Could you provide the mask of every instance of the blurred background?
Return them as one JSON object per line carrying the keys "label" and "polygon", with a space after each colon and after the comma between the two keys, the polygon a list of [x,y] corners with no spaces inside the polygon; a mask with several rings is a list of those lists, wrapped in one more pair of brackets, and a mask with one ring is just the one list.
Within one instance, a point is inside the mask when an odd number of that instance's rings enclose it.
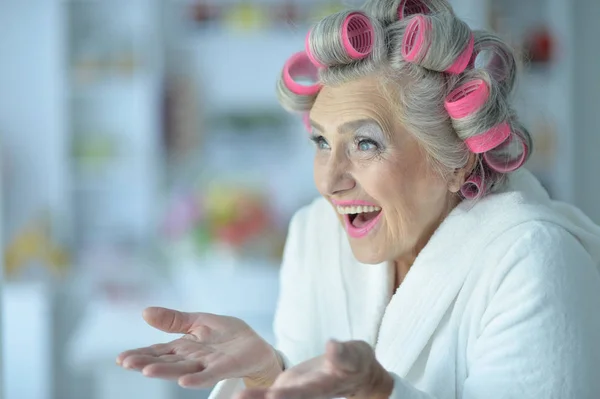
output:
{"label": "blurred background", "polygon": [[[312,180],[312,150],[299,117],[285,113],[276,102],[274,86],[282,65],[291,54],[302,49],[309,25],[324,16],[361,1],[301,0],[0,0],[0,186],[2,255],[0,399],[176,399],[205,397],[207,392],[185,391],[172,383],[146,379],[116,367],[113,359],[123,350],[173,339],[144,325],[140,311],[149,304],[241,316],[270,341],[273,311],[277,294],[277,275],[288,222],[293,212],[317,196]],[[528,61],[517,93],[518,109],[535,140],[535,152],[528,165],[555,198],[574,203],[600,223],[600,55],[599,0],[452,0],[456,12],[474,28],[493,28],[523,54]]]}

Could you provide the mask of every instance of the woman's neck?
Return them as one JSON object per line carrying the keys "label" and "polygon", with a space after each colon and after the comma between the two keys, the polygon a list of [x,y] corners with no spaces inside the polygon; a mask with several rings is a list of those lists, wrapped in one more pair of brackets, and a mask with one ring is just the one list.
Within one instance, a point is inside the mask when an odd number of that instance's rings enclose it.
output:
{"label": "woman's neck", "polygon": [[395,281],[394,282],[394,288],[397,289],[402,283],[414,261],[410,263],[404,261],[400,262],[401,261],[395,261],[394,264],[394,277]]}
{"label": "woman's neck", "polygon": [[418,255],[427,244],[435,232],[439,227],[443,221],[460,202],[460,198],[454,197],[449,200],[448,206],[436,220],[424,229],[420,237],[411,251],[399,257],[394,260],[395,278],[394,286],[396,290],[401,285],[416,259]]}

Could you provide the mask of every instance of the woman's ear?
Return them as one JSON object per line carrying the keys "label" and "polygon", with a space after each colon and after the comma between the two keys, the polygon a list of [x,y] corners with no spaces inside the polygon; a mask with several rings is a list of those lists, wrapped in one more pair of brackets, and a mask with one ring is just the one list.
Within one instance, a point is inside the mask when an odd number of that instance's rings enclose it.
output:
{"label": "woman's ear", "polygon": [[467,179],[471,174],[474,171],[477,160],[477,155],[472,153],[471,153],[468,160],[467,164],[462,168],[454,170],[449,180],[448,185],[449,190],[453,193],[458,193]]}

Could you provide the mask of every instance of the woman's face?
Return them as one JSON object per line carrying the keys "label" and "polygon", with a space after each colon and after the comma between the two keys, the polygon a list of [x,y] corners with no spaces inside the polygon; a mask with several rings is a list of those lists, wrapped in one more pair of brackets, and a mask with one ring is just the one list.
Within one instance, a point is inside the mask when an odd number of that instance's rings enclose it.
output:
{"label": "woman's face", "polygon": [[314,163],[314,177],[319,192],[330,201],[347,233],[355,258],[364,263],[374,264],[392,260],[413,259],[457,200],[456,195],[450,192],[448,183],[432,167],[419,143],[399,122],[391,106],[380,91],[378,81],[374,78],[366,78],[336,87],[323,87],[310,114],[316,151]]}

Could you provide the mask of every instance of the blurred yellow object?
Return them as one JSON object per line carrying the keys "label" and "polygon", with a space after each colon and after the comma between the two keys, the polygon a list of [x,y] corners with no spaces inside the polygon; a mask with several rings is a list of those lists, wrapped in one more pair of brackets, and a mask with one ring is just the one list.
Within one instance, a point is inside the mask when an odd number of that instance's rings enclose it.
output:
{"label": "blurred yellow object", "polygon": [[234,189],[224,186],[219,187],[213,187],[208,193],[206,197],[206,213],[213,223],[220,225],[224,225],[230,223],[235,220],[238,209],[237,204],[240,193]]}
{"label": "blurred yellow object", "polygon": [[36,221],[25,227],[23,231],[16,235],[14,239],[9,244],[5,250],[5,258],[6,276],[10,278],[16,276],[21,269],[26,267],[31,262],[37,261],[46,266],[55,275],[60,276],[65,274],[69,260],[67,253],[52,242],[49,232],[50,232],[49,223],[43,219]]}
{"label": "blurred yellow object", "polygon": [[224,22],[228,29],[245,31],[252,30],[259,30],[265,28],[269,22],[269,16],[267,10],[255,5],[247,3],[232,6],[225,12]]}
{"label": "blurred yellow object", "polygon": [[311,16],[311,20],[318,21],[326,17],[348,9],[348,7],[343,5],[341,2],[333,2],[319,7],[315,7],[314,13]]}

